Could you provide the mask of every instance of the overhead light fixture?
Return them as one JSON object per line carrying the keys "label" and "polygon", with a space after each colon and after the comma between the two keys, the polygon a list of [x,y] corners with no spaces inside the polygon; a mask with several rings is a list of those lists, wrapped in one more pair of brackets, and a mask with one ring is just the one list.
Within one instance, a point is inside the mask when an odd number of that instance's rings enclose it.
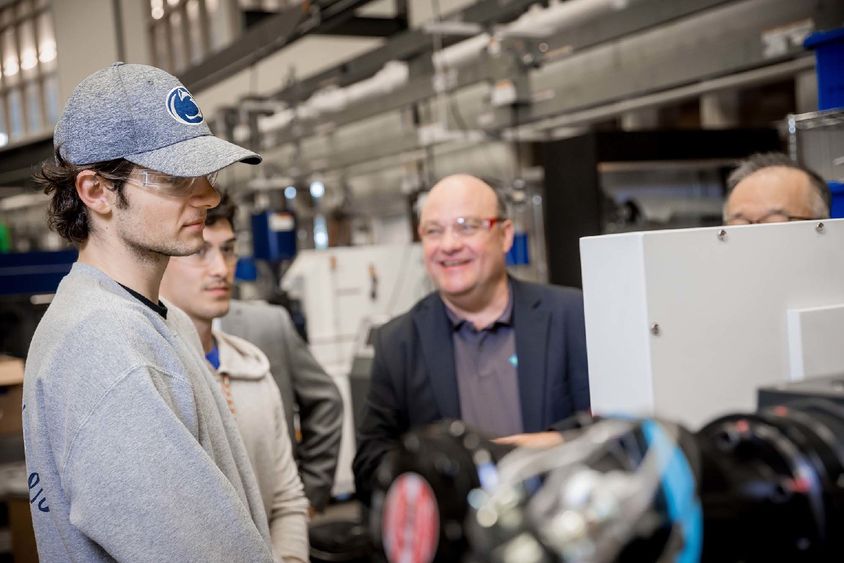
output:
{"label": "overhead light fixture", "polygon": [[325,193],[325,187],[322,181],[316,180],[311,182],[309,189],[310,193],[313,198],[317,199],[322,198]]}

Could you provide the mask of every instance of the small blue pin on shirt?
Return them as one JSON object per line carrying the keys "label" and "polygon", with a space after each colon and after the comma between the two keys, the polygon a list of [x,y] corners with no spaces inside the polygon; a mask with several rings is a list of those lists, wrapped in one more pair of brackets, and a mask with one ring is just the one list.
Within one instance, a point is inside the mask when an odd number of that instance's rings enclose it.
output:
{"label": "small blue pin on shirt", "polygon": [[512,354],[508,359],[509,363],[515,367],[518,367],[518,358],[516,354]]}

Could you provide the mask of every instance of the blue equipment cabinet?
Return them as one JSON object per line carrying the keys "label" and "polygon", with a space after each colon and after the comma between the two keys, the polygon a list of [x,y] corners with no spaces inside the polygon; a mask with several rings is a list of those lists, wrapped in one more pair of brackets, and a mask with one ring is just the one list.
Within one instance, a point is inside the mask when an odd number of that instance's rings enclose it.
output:
{"label": "blue equipment cabinet", "polygon": [[275,262],[291,259],[296,256],[296,239],[297,225],[295,215],[289,212],[266,211],[252,215],[251,221],[253,240],[253,252],[255,258]]}

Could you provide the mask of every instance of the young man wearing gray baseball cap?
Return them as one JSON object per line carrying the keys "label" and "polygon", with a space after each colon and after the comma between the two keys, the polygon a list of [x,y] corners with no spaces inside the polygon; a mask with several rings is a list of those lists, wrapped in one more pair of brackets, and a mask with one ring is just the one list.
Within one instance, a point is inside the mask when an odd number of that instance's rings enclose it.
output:
{"label": "young man wearing gray baseball cap", "polygon": [[49,209],[50,225],[79,248],[79,259],[61,283],[34,336],[28,356],[24,386],[23,422],[32,514],[40,559],[46,561],[272,561],[266,515],[256,481],[234,420],[205,362],[198,337],[187,315],[159,300],[159,284],[170,257],[191,255],[202,248],[205,214],[221,200],[212,183],[215,172],[238,161],[257,165],[261,156],[213,136],[191,94],[175,77],[151,66],[117,63],[84,79],[73,92],[54,131],[55,161],[44,162],[36,179],[52,197]]}

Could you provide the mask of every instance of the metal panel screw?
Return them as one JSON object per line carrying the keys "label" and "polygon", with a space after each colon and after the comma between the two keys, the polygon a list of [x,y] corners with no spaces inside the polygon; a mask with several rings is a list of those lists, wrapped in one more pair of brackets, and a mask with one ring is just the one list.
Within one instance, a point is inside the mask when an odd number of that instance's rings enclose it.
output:
{"label": "metal panel screw", "polygon": [[727,235],[727,234],[726,230],[722,229],[718,232],[717,236],[720,241],[726,241]]}
{"label": "metal panel screw", "polygon": [[816,226],[816,230],[818,233],[822,233],[824,230],[824,223],[822,222],[818,222]]}
{"label": "metal panel screw", "polygon": [[650,327],[650,332],[655,336],[660,334],[660,327],[658,323],[652,323]]}

